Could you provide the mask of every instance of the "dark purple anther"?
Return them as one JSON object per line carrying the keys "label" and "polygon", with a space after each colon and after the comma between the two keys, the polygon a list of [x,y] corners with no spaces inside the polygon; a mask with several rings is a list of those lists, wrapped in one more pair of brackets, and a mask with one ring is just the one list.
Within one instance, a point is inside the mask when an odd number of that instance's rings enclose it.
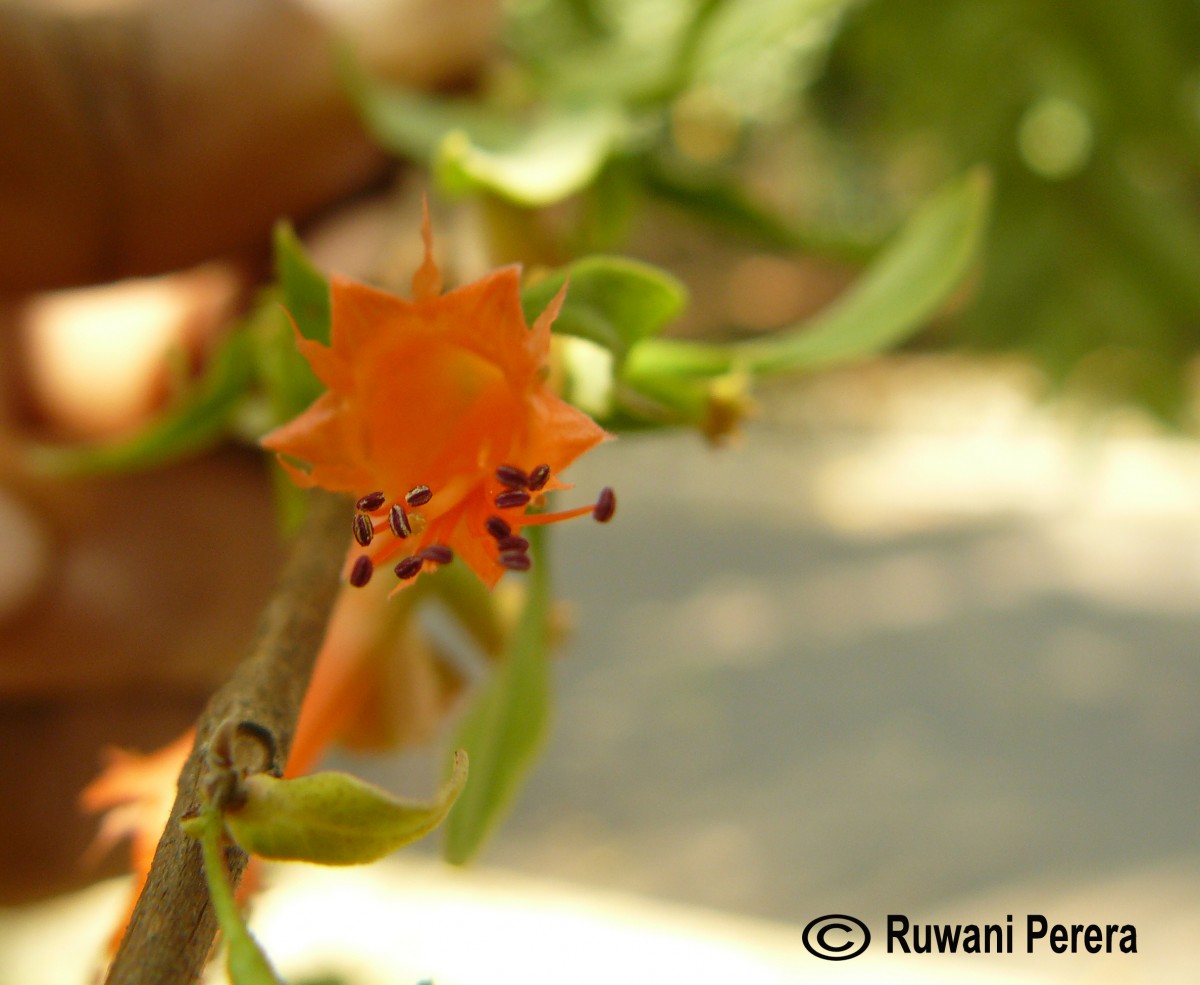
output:
{"label": "dark purple anther", "polygon": [[593,517],[597,522],[606,523],[613,517],[616,507],[616,499],[615,494],[611,487],[604,487],[600,492],[593,510]]}
{"label": "dark purple anther", "polygon": [[393,534],[399,538],[405,538],[411,534],[411,528],[407,514],[402,506],[398,502],[391,507],[388,516],[389,526]]}
{"label": "dark purple anther", "polygon": [[510,535],[512,531],[510,524],[502,518],[495,515],[488,517],[485,523],[485,527],[488,533],[494,538],[498,540]]}
{"label": "dark purple anther", "polygon": [[518,535],[510,535],[497,540],[497,547],[502,552],[516,551],[521,553],[529,551],[530,542],[525,538]]}
{"label": "dark purple anther", "polygon": [[529,476],[529,480],[527,486],[531,491],[539,491],[545,486],[549,479],[551,472],[549,464],[540,464],[532,470]]}
{"label": "dark purple anther", "polygon": [[432,563],[442,565],[450,563],[453,559],[454,555],[452,549],[448,546],[444,544],[431,544],[418,551],[416,556]]}
{"label": "dark purple anther", "polygon": [[407,580],[415,577],[421,570],[423,563],[423,559],[418,556],[408,556],[401,560],[394,568],[395,573],[401,580]]}
{"label": "dark purple anther", "polygon": [[384,504],[386,497],[384,491],[377,491],[366,494],[357,501],[356,506],[359,511],[370,512],[377,510]]}
{"label": "dark purple anther", "polygon": [[508,464],[502,464],[496,468],[495,473],[497,480],[503,485],[513,489],[523,489],[529,485],[530,478],[521,468]]}
{"label": "dark purple anther", "polygon": [[360,588],[366,585],[370,580],[373,573],[374,567],[370,559],[365,555],[360,555],[355,561],[351,569],[349,576],[349,582],[353,587]]}
{"label": "dark purple anther", "polygon": [[356,541],[359,545],[364,547],[369,545],[373,538],[374,533],[373,524],[369,516],[363,513],[355,513],[353,521],[353,534]]}
{"label": "dark purple anther", "polygon": [[532,560],[528,554],[522,551],[504,551],[498,557],[499,562],[505,569],[516,571],[525,571],[529,570],[532,564]]}
{"label": "dark purple anther", "polygon": [[497,495],[494,500],[495,507],[502,509],[518,507],[522,507],[528,504],[531,498],[529,493],[523,490],[514,490],[516,489],[503,492]]}
{"label": "dark purple anther", "polygon": [[409,506],[414,508],[422,506],[428,503],[432,498],[432,491],[428,486],[422,485],[418,485],[409,491],[404,498],[406,502]]}

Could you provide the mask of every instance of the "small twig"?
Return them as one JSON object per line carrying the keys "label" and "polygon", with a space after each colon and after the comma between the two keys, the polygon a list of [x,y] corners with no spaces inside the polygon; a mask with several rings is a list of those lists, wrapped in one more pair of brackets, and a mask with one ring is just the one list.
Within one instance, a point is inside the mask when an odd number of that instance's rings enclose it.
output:
{"label": "small twig", "polygon": [[[190,985],[200,978],[216,933],[216,924],[204,878],[199,845],[180,829],[179,818],[200,808],[199,786],[204,751],[214,731],[227,719],[254,722],[269,730],[277,742],[280,763],[286,762],[301,706],[337,590],[340,566],[348,540],[348,506],[341,498],[325,493],[314,493],[307,518],[276,591],[264,611],[256,644],[228,682],[213,696],[199,722],[194,747],[179,777],[177,798],[155,854],[152,867],[106,981],[106,985]],[[227,855],[231,879],[235,887],[247,860],[244,854],[233,849]]]}

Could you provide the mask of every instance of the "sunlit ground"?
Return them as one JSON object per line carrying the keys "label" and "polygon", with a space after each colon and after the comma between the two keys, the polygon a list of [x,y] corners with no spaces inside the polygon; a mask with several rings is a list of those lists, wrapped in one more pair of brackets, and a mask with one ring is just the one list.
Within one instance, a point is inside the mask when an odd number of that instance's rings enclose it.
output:
{"label": "sunlit ground", "polygon": [[[293,980],[338,968],[350,983],[657,982],[930,981],[1193,982],[1195,925],[1200,917],[1200,855],[1196,848],[1200,598],[1200,450],[1127,415],[1103,419],[1037,405],[1034,384],[1019,370],[915,359],[764,395],[763,413],[740,446],[713,453],[690,435],[621,441],[578,464],[573,478],[586,490],[608,482],[620,492],[619,520],[607,529],[579,523],[555,532],[555,575],[576,616],[573,643],[559,664],[555,735],[524,797],[474,873],[445,872],[423,858],[348,874],[295,868],[257,911],[264,940]],[[887,912],[926,922],[995,922],[1034,911],[1059,922],[1135,923],[1138,956],[889,957],[878,944],[856,962],[824,964],[803,952],[799,931],[809,919],[832,911],[859,915],[880,935]],[[0,917],[0,983],[77,982],[89,947],[66,948],[59,914],[34,910]],[[65,902],[83,941],[103,938],[110,890]],[[398,790],[409,789],[419,768],[359,759],[340,762]]]}

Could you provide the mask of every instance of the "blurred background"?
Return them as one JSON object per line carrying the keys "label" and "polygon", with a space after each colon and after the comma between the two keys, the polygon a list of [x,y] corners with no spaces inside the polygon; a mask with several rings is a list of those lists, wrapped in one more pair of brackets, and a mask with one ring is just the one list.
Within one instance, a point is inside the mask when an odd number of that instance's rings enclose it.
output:
{"label": "blurred background", "polygon": [[[52,470],[29,451],[119,444],[189,394],[269,276],[272,224],[291,216],[319,267],[399,284],[414,265],[419,195],[429,190],[452,282],[516,258],[533,268],[604,250],[659,264],[686,285],[691,301],[672,334],[743,340],[802,323],[852,285],[919,201],[970,165],[986,165],[994,192],[983,252],[951,298],[899,352],[754,387],[755,411],[720,449],[687,428],[625,434],[572,469],[580,488],[614,485],[622,501],[616,524],[557,530],[552,555],[556,595],[569,603],[570,636],[556,664],[554,728],[542,760],[472,875],[444,874],[424,845],[359,890],[359,929],[392,941],[365,913],[404,914],[408,958],[315,959],[311,919],[365,954],[354,927],[302,913],[305,898],[328,908],[332,884],[292,873],[294,903],[263,900],[263,939],[291,975],[471,983],[563,972],[533,920],[488,937],[486,970],[461,965],[437,926],[481,935],[502,913],[584,914],[577,950],[621,951],[630,928],[653,928],[641,966],[773,983],[830,973],[797,945],[807,920],[828,912],[959,922],[1040,911],[1063,922],[1136,923],[1139,956],[898,960],[875,952],[849,965],[863,980],[1192,981],[1188,933],[1200,910],[1195,639],[1200,628],[1200,449],[1195,442],[1195,353],[1200,334],[1200,8],[1191,3],[772,0],[511,0],[507,2],[17,2],[0,6],[0,292],[0,776],[9,795],[0,817],[0,981],[59,981],[36,961],[76,918],[80,940],[102,941],[117,896],[54,897],[122,866],[79,866],[96,826],[75,804],[107,744],[150,750],[177,736],[241,653],[279,562],[270,477],[244,439],[247,413],[151,466]],[[428,756],[411,751],[387,757],[335,754],[333,762],[399,791],[428,782]],[[718,962],[704,945],[719,943],[751,964]],[[435,898],[442,923],[422,923],[420,900]],[[596,957],[596,981],[622,973]]]}

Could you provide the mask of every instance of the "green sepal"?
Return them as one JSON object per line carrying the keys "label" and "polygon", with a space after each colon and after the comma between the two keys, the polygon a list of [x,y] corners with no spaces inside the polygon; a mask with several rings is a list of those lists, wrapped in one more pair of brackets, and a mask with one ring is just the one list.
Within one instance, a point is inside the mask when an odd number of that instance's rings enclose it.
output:
{"label": "green sepal", "polygon": [[553,325],[554,332],[580,337],[599,344],[621,358],[638,341],[655,335],[681,312],[687,301],[687,292],[682,283],[664,271],[649,264],[627,258],[600,255],[583,258],[553,272],[531,284],[522,291],[522,304],[527,320],[532,322],[546,307],[565,282],[570,282],[563,305]]}
{"label": "green sepal", "polygon": [[294,320],[281,289],[273,288],[264,293],[250,327],[254,340],[253,359],[262,399],[248,403],[248,411],[242,416],[248,421],[247,434],[254,440],[271,428],[283,423],[303,412],[322,393],[324,388],[297,347]]}
{"label": "green sepal", "polygon": [[328,865],[353,865],[375,861],[429,833],[445,818],[466,783],[468,768],[466,752],[456,752],[451,775],[431,804],[399,800],[383,790],[347,774],[329,771],[292,779],[280,779],[264,773],[251,775],[244,780],[246,800],[242,807],[226,809],[224,820],[230,835],[244,851],[269,859],[303,861]]}
{"label": "green sepal", "polygon": [[281,290],[281,299],[300,333],[306,338],[328,345],[330,340],[331,306],[329,285],[326,278],[311,261],[289,223],[281,221],[276,225],[273,238],[276,278]]}

